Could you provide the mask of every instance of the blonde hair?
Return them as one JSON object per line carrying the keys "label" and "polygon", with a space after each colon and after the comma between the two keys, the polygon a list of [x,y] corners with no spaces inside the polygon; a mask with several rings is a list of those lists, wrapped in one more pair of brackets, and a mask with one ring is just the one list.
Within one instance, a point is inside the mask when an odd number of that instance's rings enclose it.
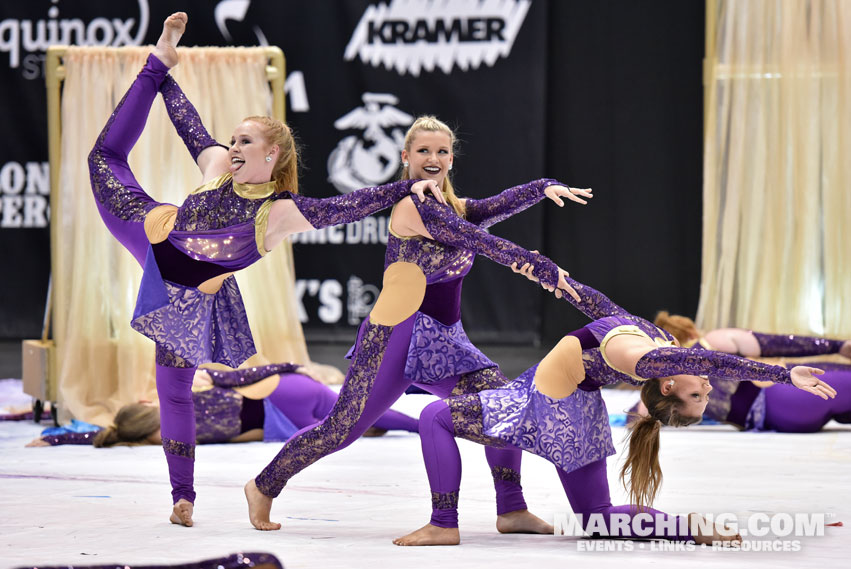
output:
{"label": "blonde hair", "polygon": [[[408,130],[405,136],[404,143],[404,149],[410,154],[413,139],[416,134],[421,131],[434,132],[441,132],[447,134],[450,139],[450,152],[454,154],[457,139],[453,130],[443,122],[431,115],[424,115],[417,118]],[[447,173],[441,189],[448,202],[459,216],[465,217],[465,208],[463,203],[456,195],[455,190]],[[411,178],[408,166],[403,164],[401,176],[401,180],[407,180]]]}
{"label": "blonde hair", "polygon": [[92,444],[96,447],[107,447],[118,445],[149,444],[146,440],[148,436],[156,432],[160,427],[159,408],[139,403],[122,406],[116,414],[113,425],[101,431],[95,437]]}
{"label": "blonde hair", "polygon": [[251,121],[259,125],[268,144],[279,146],[278,156],[273,169],[272,178],[276,183],[276,193],[287,191],[298,194],[298,164],[299,150],[291,130],[289,126],[280,120],[266,116],[249,116],[243,121]]}
{"label": "blonde hair", "polygon": [[700,337],[700,333],[692,319],[681,315],[672,315],[665,311],[660,311],[654,320],[655,325],[671,334],[678,340],[681,345],[684,345],[690,341]]}
{"label": "blonde hair", "polygon": [[661,383],[665,378],[654,378],[646,381],[641,390],[641,399],[648,410],[648,415],[639,417],[631,426],[628,436],[629,445],[628,454],[620,473],[620,479],[629,495],[629,502],[636,505],[641,509],[651,505],[661,486],[663,478],[658,456],[660,445],[659,441],[661,425],[667,425],[677,427],[684,427],[698,422],[702,418],[680,414],[678,410],[683,401],[672,393],[665,395],[661,393]]}

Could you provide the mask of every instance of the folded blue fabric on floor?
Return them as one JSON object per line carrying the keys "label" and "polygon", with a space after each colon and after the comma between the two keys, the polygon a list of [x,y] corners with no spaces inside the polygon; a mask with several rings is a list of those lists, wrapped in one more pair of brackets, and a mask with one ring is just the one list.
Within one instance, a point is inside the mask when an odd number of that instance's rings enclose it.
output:
{"label": "folded blue fabric on floor", "polygon": [[48,427],[42,431],[41,436],[46,436],[59,435],[69,433],[82,433],[98,431],[102,429],[102,427],[74,419],[72,419],[71,423],[65,426],[59,427]]}

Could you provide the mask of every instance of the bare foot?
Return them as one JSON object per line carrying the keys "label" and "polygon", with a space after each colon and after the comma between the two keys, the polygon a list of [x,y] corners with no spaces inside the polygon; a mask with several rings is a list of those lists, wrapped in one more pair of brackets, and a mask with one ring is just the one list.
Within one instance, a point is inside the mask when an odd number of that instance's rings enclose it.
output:
{"label": "bare foot", "polygon": [[362,437],[377,437],[384,436],[388,431],[384,429],[373,426],[371,426],[363,433]]}
{"label": "bare foot", "polygon": [[525,509],[510,512],[497,516],[496,529],[501,533],[553,534],[554,530],[553,526],[537,516]]}
{"label": "bare foot", "polygon": [[261,493],[252,478],[245,486],[244,490],[249,510],[249,518],[251,523],[256,529],[265,531],[274,530],[278,530],[282,527],[280,523],[274,523],[270,521],[270,513],[273,499]]}
{"label": "bare foot", "polygon": [[178,62],[176,47],[185,30],[186,25],[188,21],[188,15],[184,12],[176,12],[170,16],[165,20],[162,33],[156,44],[153,54],[163,63],[170,68],[176,66]]}
{"label": "bare foot", "polygon": [[460,534],[458,528],[444,528],[428,524],[421,528],[405,536],[393,540],[394,544],[402,546],[418,546],[441,545],[458,545],[460,542]]}
{"label": "bare foot", "polygon": [[173,511],[170,517],[171,523],[188,527],[193,527],[193,522],[192,517],[194,508],[193,504],[185,499],[180,499],[173,507]]}
{"label": "bare foot", "polygon": [[[692,530],[693,538],[698,545],[711,545],[718,544],[727,547],[740,547],[743,539],[739,533],[734,533],[728,526],[723,526],[724,531],[723,536],[716,524],[712,524],[712,533],[695,531],[695,521],[692,516],[697,516],[704,520],[704,525],[706,522],[705,518],[695,513],[690,513],[688,517],[689,521],[689,526]],[[698,529],[705,529],[698,526]]]}

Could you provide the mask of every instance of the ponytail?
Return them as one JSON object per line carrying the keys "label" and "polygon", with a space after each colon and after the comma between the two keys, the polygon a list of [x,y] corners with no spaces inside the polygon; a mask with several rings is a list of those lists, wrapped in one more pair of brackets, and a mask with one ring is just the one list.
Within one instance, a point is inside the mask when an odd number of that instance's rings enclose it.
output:
{"label": "ponytail", "polygon": [[629,496],[629,503],[637,505],[639,510],[652,504],[662,482],[662,473],[658,458],[661,421],[649,415],[640,418],[634,423],[629,434],[629,448],[627,457],[620,474],[620,478]]}
{"label": "ponytail", "polygon": [[92,444],[96,447],[110,447],[116,445],[126,445],[149,444],[146,438],[157,432],[160,427],[159,411],[157,407],[137,403],[123,406],[116,414],[113,425],[101,431],[95,437]]}
{"label": "ponytail", "polygon": [[120,442],[117,429],[114,425],[111,425],[96,434],[93,440],[93,446],[98,448],[114,446],[116,444]]}

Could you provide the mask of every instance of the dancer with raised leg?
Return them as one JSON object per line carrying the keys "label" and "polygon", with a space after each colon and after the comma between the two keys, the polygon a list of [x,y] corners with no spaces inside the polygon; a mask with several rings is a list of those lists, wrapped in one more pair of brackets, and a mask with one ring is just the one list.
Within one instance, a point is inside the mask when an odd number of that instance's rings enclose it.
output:
{"label": "dancer with raised leg", "polygon": [[[480,200],[459,200],[448,176],[454,159],[454,132],[434,117],[419,117],[409,129],[402,154],[403,178],[418,177],[436,182],[451,206],[442,206],[431,199],[421,202],[403,199],[392,211],[386,257],[383,289],[367,319],[360,326],[353,352],[353,359],[336,406],[323,422],[292,437],[273,461],[245,487],[251,523],[260,530],[280,529],[280,525],[269,520],[272,501],[294,475],[323,457],[350,444],[413,383],[438,396],[471,393],[503,385],[508,382],[497,366],[468,340],[461,323],[461,285],[477,253],[504,265],[531,263],[540,279],[573,295],[554,262],[483,230],[490,226],[548,197],[561,205],[563,197],[582,203],[592,194],[587,190],[571,189],[549,178],[511,188],[492,198]],[[486,453],[497,493],[497,529],[502,532],[551,532],[551,526],[527,510],[519,481],[520,453],[513,449],[488,449]]]}
{"label": "dancer with raised leg", "polygon": [[[454,545],[460,543],[457,508],[461,474],[460,457],[454,436],[485,444],[526,450],[552,461],[575,513],[587,524],[592,513],[602,518],[608,536],[633,538],[631,518],[640,513],[652,514],[641,537],[661,537],[678,540],[693,539],[704,544],[720,536],[714,529],[695,535],[670,527],[667,516],[649,508],[662,482],[658,458],[660,425],[686,426],[699,420],[712,389],[704,375],[788,383],[825,399],[836,395],[834,390],[814,376],[821,371],[805,367],[787,368],[758,363],[725,353],[678,348],[672,336],[643,319],[630,314],[601,293],[566,276],[567,281],[580,296],[581,302],[567,298],[594,322],[565,336],[540,363],[526,371],[509,386],[450,398],[429,404],[420,415],[420,435],[432,497],[432,518],[427,525],[394,541],[397,545]],[[610,502],[605,459],[614,453],[606,407],[598,389],[604,385],[623,381],[642,386],[642,397],[650,413],[636,424],[630,436],[629,453],[620,475],[628,486],[631,505],[614,507]],[[517,270],[536,280],[528,264]],[[626,517],[629,523],[615,526],[614,516]]]}
{"label": "dancer with raised leg", "polygon": [[[191,527],[194,500],[193,477],[195,426],[191,388],[196,365],[213,361],[236,367],[256,352],[245,312],[233,273],[254,263],[291,233],[358,220],[396,202],[409,193],[435,187],[432,181],[408,181],[362,190],[334,198],[313,199],[298,195],[296,147],[288,125],[268,117],[248,117],[235,129],[229,148],[219,144],[208,134],[197,113],[167,71],[177,63],[176,46],[185,29],[187,14],[180,12],[168,17],[153,53],[109,119],[89,156],[91,183],[97,206],[107,227],[145,269],[131,326],[156,342],[156,379],[161,411],[161,427],[174,504],[171,522]],[[203,184],[179,206],[157,202],[138,185],[126,158],[143,130],[155,95],[162,93],[168,114],[203,174]]]}

